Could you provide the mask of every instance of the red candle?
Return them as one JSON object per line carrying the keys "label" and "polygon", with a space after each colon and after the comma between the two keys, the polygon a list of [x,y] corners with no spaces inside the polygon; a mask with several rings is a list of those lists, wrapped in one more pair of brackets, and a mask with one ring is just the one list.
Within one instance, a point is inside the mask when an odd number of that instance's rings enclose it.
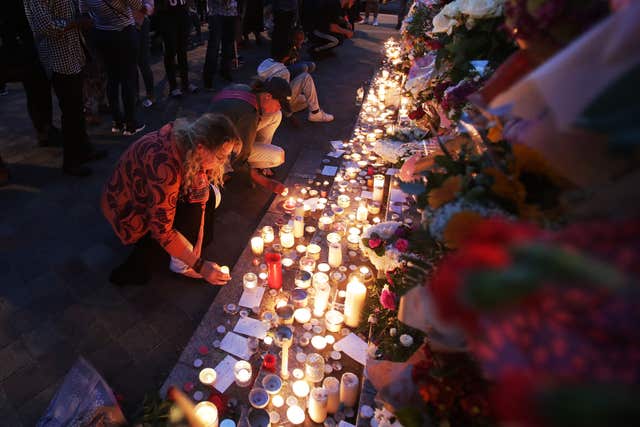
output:
{"label": "red candle", "polygon": [[279,290],[282,286],[282,274],[281,255],[277,253],[270,252],[265,255],[265,261],[267,262],[268,270],[268,284],[269,288]]}
{"label": "red candle", "polygon": [[275,371],[276,363],[276,358],[274,355],[270,354],[266,354],[264,357],[263,364],[264,369],[273,372]]}

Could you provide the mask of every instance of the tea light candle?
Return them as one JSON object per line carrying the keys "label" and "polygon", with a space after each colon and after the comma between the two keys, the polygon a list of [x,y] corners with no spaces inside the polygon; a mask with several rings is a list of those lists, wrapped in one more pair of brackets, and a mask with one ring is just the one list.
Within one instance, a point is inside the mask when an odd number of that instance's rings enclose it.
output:
{"label": "tea light candle", "polygon": [[325,349],[327,345],[326,340],[323,336],[315,335],[317,336],[312,337],[311,342],[311,344],[315,350],[321,351]]}
{"label": "tea light candle", "polygon": [[271,397],[271,401],[272,405],[276,408],[279,408],[283,406],[284,404],[284,398],[280,395],[279,394]]}
{"label": "tea light candle", "polygon": [[340,403],[340,383],[338,379],[334,377],[326,377],[323,381],[323,387],[327,393],[327,413],[333,414],[338,411]]}
{"label": "tea light candle", "polygon": [[[359,236],[361,234],[361,230],[357,227],[350,227],[348,230],[348,234],[351,235],[355,235]],[[355,217],[354,218],[355,220]]]}
{"label": "tea light candle", "polygon": [[230,270],[228,266],[220,266],[220,271],[221,273],[229,275],[230,271]]}
{"label": "tea light candle", "polygon": [[323,423],[327,416],[328,408],[328,395],[326,389],[319,387],[315,387],[311,392],[308,403],[308,409],[309,415],[312,420],[317,423]]}
{"label": "tea light candle", "polygon": [[287,419],[294,425],[300,425],[304,423],[305,419],[305,412],[300,406],[294,405],[287,408]]}
{"label": "tea light candle", "polygon": [[341,328],[344,321],[344,317],[343,314],[336,310],[329,310],[325,316],[325,326],[328,331],[335,333],[339,332]]}
{"label": "tea light candle", "polygon": [[273,242],[275,238],[273,227],[269,226],[264,226],[262,229],[261,233],[261,237],[262,237],[264,243],[268,244]]}
{"label": "tea light candle", "polygon": [[294,198],[292,197],[291,197],[285,201],[283,205],[284,209],[288,211],[294,210],[296,206],[296,202]]}
{"label": "tea light candle", "polygon": [[298,255],[302,256],[306,253],[307,249],[306,245],[305,245],[300,244],[296,246],[296,251],[298,254]]}
{"label": "tea light candle", "polygon": [[216,371],[212,368],[205,368],[200,371],[199,375],[199,379],[202,384],[206,386],[213,386],[216,380],[217,376],[217,375]]}
{"label": "tea light candle", "polygon": [[325,263],[321,263],[317,265],[317,270],[320,272],[327,273],[331,270],[331,266],[329,264]]}
{"label": "tea light candle", "polygon": [[307,246],[307,256],[311,256],[314,260],[318,260],[320,258],[321,248],[319,245],[315,244],[312,243]]}
{"label": "tea light candle", "polygon": [[[310,274],[314,272],[316,265],[316,261],[313,257],[307,256],[305,256],[300,258],[299,265],[301,270],[305,271],[310,273]],[[297,287],[301,287],[303,286],[299,286]]]}
{"label": "tea light candle", "polygon": [[252,291],[256,289],[257,285],[258,278],[256,274],[251,272],[247,272],[243,277],[243,283],[244,289],[248,291]]}
{"label": "tea light candle", "polygon": [[294,315],[295,321],[301,324],[303,324],[308,323],[311,319],[311,310],[308,308],[299,308],[295,310]]}
{"label": "tea light candle", "polygon": [[198,403],[194,408],[195,415],[202,424],[206,427],[218,427],[218,411],[216,406],[212,403],[207,401],[203,401]]}
{"label": "tea light candle", "polygon": [[361,314],[364,309],[366,294],[366,287],[357,278],[353,278],[347,285],[344,312],[345,321],[344,322],[347,326],[356,328],[359,325]]}
{"label": "tea light candle", "polygon": [[333,222],[334,220],[333,216],[327,215],[325,214],[320,217],[318,221],[318,226],[320,230],[324,231],[328,230],[330,226]]}
{"label": "tea light candle", "polygon": [[285,269],[289,269],[291,268],[293,264],[293,260],[291,258],[285,257],[286,258],[282,258],[281,262],[283,267],[287,268]]}
{"label": "tea light candle", "polygon": [[245,387],[249,386],[251,381],[252,375],[252,369],[250,364],[247,361],[241,360],[235,364],[234,369],[234,373],[235,383],[240,387]]}
{"label": "tea light candle", "polygon": [[307,382],[303,380],[298,380],[292,383],[292,390],[295,395],[296,396],[300,398],[304,398],[309,394],[310,388]]}
{"label": "tea light candle", "polygon": [[285,223],[280,229],[280,242],[283,247],[288,249],[294,247],[295,241],[293,231],[293,227]]}
{"label": "tea light candle", "polygon": [[342,263],[342,247],[340,243],[330,243],[328,253],[328,264],[334,268],[338,268]]}
{"label": "tea light candle", "polygon": [[[292,371],[292,373],[293,377],[299,380],[304,378],[304,372],[302,369],[296,368]],[[306,354],[305,356],[305,361],[306,359]]]}
{"label": "tea light candle", "polygon": [[357,376],[352,373],[348,372],[342,375],[340,385],[340,401],[344,406],[354,408],[357,404],[358,393],[359,385],[359,380]]}
{"label": "tea light candle", "polygon": [[264,250],[264,241],[262,237],[258,236],[251,238],[251,247],[252,253],[256,256],[261,256]]}

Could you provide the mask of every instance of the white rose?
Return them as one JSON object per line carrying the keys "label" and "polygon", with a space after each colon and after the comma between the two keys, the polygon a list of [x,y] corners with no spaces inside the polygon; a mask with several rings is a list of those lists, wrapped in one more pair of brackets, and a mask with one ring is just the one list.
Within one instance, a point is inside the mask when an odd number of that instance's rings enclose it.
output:
{"label": "white rose", "polygon": [[461,11],[460,13],[459,2],[462,0],[457,0],[453,2],[446,5],[433,19],[433,33],[440,33],[445,32],[450,35],[451,33],[456,26],[458,26],[458,18],[460,17]]}
{"label": "white rose", "polygon": [[459,0],[459,9],[462,14],[478,19],[502,16],[503,6],[505,0]]}
{"label": "white rose", "polygon": [[403,345],[405,347],[410,347],[413,343],[414,341],[411,335],[404,334],[400,336],[399,340],[402,346]]}
{"label": "white rose", "polygon": [[397,329],[395,328],[390,328],[389,333],[391,337],[392,335],[392,337],[396,335],[397,331]]}

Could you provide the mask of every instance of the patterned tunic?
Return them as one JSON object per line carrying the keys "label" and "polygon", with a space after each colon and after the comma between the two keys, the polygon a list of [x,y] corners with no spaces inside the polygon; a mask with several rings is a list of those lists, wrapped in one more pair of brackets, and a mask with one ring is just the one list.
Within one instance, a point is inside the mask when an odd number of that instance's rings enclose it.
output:
{"label": "patterned tunic", "polygon": [[116,234],[124,244],[132,244],[149,232],[165,249],[176,241],[177,232],[173,227],[177,202],[179,198],[183,172],[182,167],[182,158],[172,134],[173,124],[167,124],[157,131],[147,134],[132,144],[123,154],[118,162],[112,175],[104,187],[101,203],[103,213],[112,226]]}

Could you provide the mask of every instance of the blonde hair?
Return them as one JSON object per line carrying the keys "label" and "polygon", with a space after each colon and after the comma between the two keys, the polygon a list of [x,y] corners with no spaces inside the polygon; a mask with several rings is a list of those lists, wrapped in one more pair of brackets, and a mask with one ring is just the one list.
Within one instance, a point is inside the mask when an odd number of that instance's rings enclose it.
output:
{"label": "blonde hair", "polygon": [[[192,123],[185,119],[178,119],[174,122],[173,133],[175,139],[184,154],[182,192],[186,193],[192,185],[196,176],[202,170],[202,159],[196,149],[199,143],[209,150],[215,152],[228,142],[232,142],[234,146],[233,150],[236,154],[240,151],[242,144],[234,124],[223,114],[206,113]],[[209,181],[215,185],[222,186],[225,169],[225,163],[221,163],[217,168],[206,171]]]}

